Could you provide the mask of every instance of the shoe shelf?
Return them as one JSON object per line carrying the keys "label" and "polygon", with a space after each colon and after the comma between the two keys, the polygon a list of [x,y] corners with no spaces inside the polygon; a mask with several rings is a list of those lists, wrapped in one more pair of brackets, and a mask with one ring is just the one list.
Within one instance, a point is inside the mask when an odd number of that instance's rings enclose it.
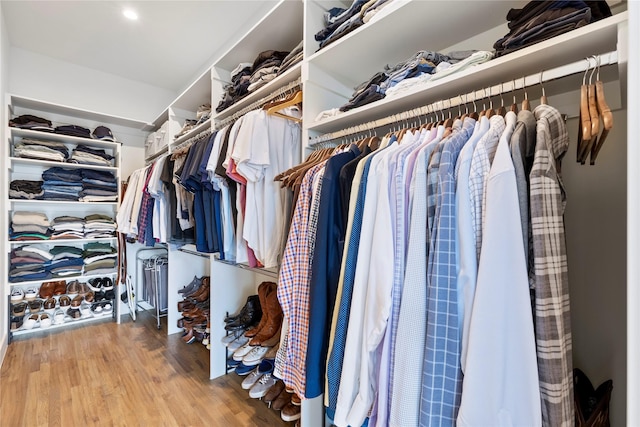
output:
{"label": "shoe shelf", "polygon": [[22,137],[67,143],[78,145],[82,145],[97,148],[118,149],[121,145],[120,143],[108,141],[64,135],[55,133],[9,127],[12,137]]}
{"label": "shoe shelf", "polygon": [[211,128],[212,119],[210,118],[203,122],[197,125],[186,133],[178,138],[174,139],[174,140],[171,144],[172,147],[175,147],[206,130]]}
{"label": "shoe shelf", "polygon": [[[31,329],[25,329],[22,327],[11,331],[12,337],[18,336],[32,334],[68,327],[72,325],[77,325],[98,322],[98,321],[113,320],[113,314],[115,311],[99,315],[93,315],[83,316],[77,319],[74,319],[65,314],[64,322],[59,324],[52,323],[52,325],[48,327],[42,328],[38,325]],[[25,314],[25,318],[27,318],[28,314]]]}
{"label": "shoe shelf", "polygon": [[46,281],[59,280],[77,280],[86,281],[93,278],[104,277],[111,277],[117,274],[117,271],[114,271],[107,273],[87,275],[77,275],[61,277],[50,278],[31,281],[19,282],[9,282],[10,287],[21,286],[28,286],[39,285]]}
{"label": "shoe shelf", "polygon": [[52,161],[15,157],[10,157],[10,161],[11,165],[21,165],[49,167],[63,167],[69,169],[89,169],[94,170],[109,171],[117,174],[120,168],[109,166],[104,166],[84,164]]}
{"label": "shoe shelf", "polygon": [[101,242],[114,241],[118,237],[106,237],[102,238],[78,239],[51,239],[39,240],[17,241],[8,241],[9,246],[10,245],[41,244],[43,243],[58,244],[80,243]]}

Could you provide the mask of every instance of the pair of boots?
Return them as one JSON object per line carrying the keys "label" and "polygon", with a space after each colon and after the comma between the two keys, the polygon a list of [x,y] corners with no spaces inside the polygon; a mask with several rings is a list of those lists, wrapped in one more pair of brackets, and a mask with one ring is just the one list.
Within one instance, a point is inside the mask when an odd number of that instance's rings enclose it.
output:
{"label": "pair of boots", "polygon": [[183,311],[192,308],[199,303],[205,303],[208,299],[210,295],[210,279],[207,275],[200,279],[195,276],[190,284],[186,287],[178,291],[179,293],[183,293],[185,299],[178,302],[178,311]]}
{"label": "pair of boots", "polygon": [[267,341],[272,345],[271,341],[278,335],[279,335],[283,319],[283,313],[277,297],[277,287],[276,283],[270,282],[262,282],[258,288],[258,295],[263,312],[262,318],[257,326],[244,332],[246,337],[251,338],[250,346],[266,346]]}
{"label": "pair of boots", "polygon": [[584,372],[575,367],[573,373],[574,380],[575,425],[578,427],[610,427],[609,412],[609,405],[613,387],[611,379],[603,382],[596,390]]}

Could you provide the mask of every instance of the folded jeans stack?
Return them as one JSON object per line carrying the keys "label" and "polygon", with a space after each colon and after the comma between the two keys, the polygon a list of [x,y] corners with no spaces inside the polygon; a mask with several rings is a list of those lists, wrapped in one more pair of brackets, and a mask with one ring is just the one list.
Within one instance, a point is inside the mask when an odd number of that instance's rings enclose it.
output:
{"label": "folded jeans stack", "polygon": [[80,194],[80,200],[86,202],[113,201],[117,201],[118,194],[117,185],[117,179],[111,172],[82,169],[81,174],[82,190]]}
{"label": "folded jeans stack", "polygon": [[51,255],[53,255],[49,268],[52,277],[57,278],[66,277],[74,275],[81,275],[84,263],[82,256],[83,252],[81,248],[70,246],[55,246],[49,251]]}
{"label": "folded jeans stack", "polygon": [[37,245],[31,245],[21,246],[11,251],[10,256],[10,262],[9,281],[13,283],[18,282],[47,279],[51,277],[49,266],[53,256],[44,245]]}
{"label": "folded jeans stack", "polygon": [[46,215],[39,212],[17,211],[13,213],[10,232],[10,240],[15,241],[44,240],[49,239],[51,234],[49,229],[50,223]]}
{"label": "folded jeans stack", "polygon": [[12,199],[25,199],[27,200],[42,199],[44,195],[43,187],[43,181],[19,180],[15,180],[10,183],[9,196]]}
{"label": "folded jeans stack", "polygon": [[44,171],[42,175],[44,182],[43,186],[44,194],[43,199],[48,200],[77,201],[82,190],[82,176],[80,170],[72,169],[65,169],[61,167],[54,167]]}
{"label": "folded jeans stack", "polygon": [[70,216],[62,216],[54,218],[51,227],[53,230],[52,239],[82,239],[84,236],[84,219],[82,218]]}
{"label": "folded jeans stack", "polygon": [[116,266],[117,260],[117,250],[110,245],[111,244],[94,242],[95,243],[89,243],[84,246],[83,256],[84,260],[85,268],[84,270],[86,274],[107,274],[112,273]]}
{"label": "folded jeans stack", "polygon": [[105,150],[96,149],[82,145],[78,145],[73,151],[71,158],[69,162],[73,163],[94,165],[103,166],[113,166],[114,157],[106,153]]}
{"label": "folded jeans stack", "polygon": [[499,40],[495,42],[494,46],[496,58],[586,25],[601,19],[611,16],[611,12],[606,2],[600,1],[575,1],[559,0],[545,2],[531,1],[521,9],[511,9],[507,15],[508,25],[510,32]]}
{"label": "folded jeans stack", "polygon": [[22,138],[14,147],[14,151],[13,155],[16,157],[52,161],[65,162],[69,157],[69,150],[62,142],[40,140],[31,138]]}
{"label": "folded jeans stack", "polygon": [[84,217],[84,238],[88,239],[91,238],[106,238],[115,236],[115,233],[117,226],[114,220],[110,216],[99,214],[94,214]]}
{"label": "folded jeans stack", "polygon": [[22,129],[35,130],[45,132],[54,132],[51,121],[34,115],[26,114],[28,115],[22,115],[12,119],[9,122],[9,126],[18,128]]}

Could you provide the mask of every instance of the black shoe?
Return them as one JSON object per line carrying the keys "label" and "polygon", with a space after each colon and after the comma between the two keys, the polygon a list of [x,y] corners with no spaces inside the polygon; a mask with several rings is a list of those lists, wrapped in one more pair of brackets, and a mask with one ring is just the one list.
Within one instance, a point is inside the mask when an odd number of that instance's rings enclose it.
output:
{"label": "black shoe", "polygon": [[255,311],[256,307],[260,310],[260,304],[258,295],[252,295],[247,298],[247,301],[238,314],[225,318],[225,322],[228,323],[236,321],[246,314],[248,310]]}
{"label": "black shoe", "polygon": [[116,292],[112,289],[105,292],[105,299],[108,300],[112,300],[116,298],[115,293]]}
{"label": "black shoe", "polygon": [[261,308],[259,304],[252,305],[241,313],[239,317],[231,321],[226,323],[225,328],[226,330],[231,331],[242,329],[247,329],[256,325],[260,322],[262,316],[262,312]]}
{"label": "black shoe", "polygon": [[123,303],[128,303],[128,295],[126,291],[125,291],[121,294],[120,298]]}

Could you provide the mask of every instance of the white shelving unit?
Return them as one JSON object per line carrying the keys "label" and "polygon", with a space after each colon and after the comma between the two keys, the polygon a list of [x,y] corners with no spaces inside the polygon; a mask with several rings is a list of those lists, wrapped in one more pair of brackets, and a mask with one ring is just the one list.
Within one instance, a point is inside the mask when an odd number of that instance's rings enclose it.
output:
{"label": "white shelving unit", "polygon": [[[3,184],[2,195],[9,210],[2,217],[3,234],[7,232],[13,213],[22,210],[44,213],[51,220],[59,216],[68,215],[82,217],[95,213],[108,215],[115,219],[118,202],[94,202],[9,199],[8,185],[13,179],[41,180],[43,172],[52,167],[61,167],[67,169],[89,169],[113,174],[116,179],[119,201],[120,197],[120,153],[122,144],[136,142],[144,138],[146,123],[121,117],[81,110],[75,108],[8,94],[5,106],[9,118],[25,114],[31,114],[50,120],[55,126],[70,124],[78,125],[92,130],[101,125],[108,127],[112,131],[118,142],[104,141],[52,133],[9,127],[5,124],[7,139],[4,146],[4,155],[7,160],[7,169],[3,171]],[[77,146],[82,145],[103,150],[114,157],[112,166],[99,166],[13,157],[13,145],[24,138],[30,138],[64,143],[70,152]],[[83,248],[86,244],[94,242],[108,243],[115,248],[117,244],[115,237],[88,239],[55,239],[28,241],[9,241],[8,235],[4,234],[5,259],[8,260],[10,251],[22,245],[38,244],[50,248],[61,245]],[[5,278],[5,295],[10,294],[13,288],[39,287],[44,282],[50,280],[77,280],[84,282],[96,277],[109,277],[115,282],[116,268],[106,274],[93,274],[89,272],[50,279],[18,282],[10,282]],[[115,304],[113,315],[87,316],[74,320],[69,317],[63,324],[53,325],[49,328],[18,329],[10,332],[12,336],[17,336],[58,329],[70,326],[119,317],[119,304]],[[116,286],[114,295],[120,295]]]}

